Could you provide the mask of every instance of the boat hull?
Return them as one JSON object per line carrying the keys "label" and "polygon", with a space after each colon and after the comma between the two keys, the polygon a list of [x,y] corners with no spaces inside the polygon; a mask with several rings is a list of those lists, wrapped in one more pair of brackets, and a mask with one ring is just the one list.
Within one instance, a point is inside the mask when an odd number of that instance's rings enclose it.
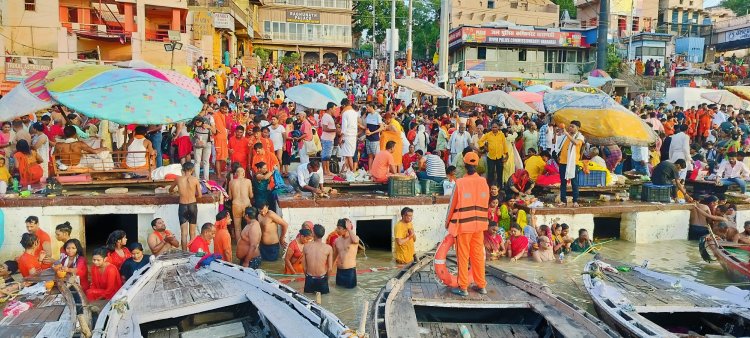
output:
{"label": "boat hull", "polygon": [[727,275],[733,282],[742,283],[750,282],[750,266],[747,262],[743,262],[723,247],[714,239],[708,235],[705,241],[706,245],[710,250],[713,255],[719,262],[725,271]]}

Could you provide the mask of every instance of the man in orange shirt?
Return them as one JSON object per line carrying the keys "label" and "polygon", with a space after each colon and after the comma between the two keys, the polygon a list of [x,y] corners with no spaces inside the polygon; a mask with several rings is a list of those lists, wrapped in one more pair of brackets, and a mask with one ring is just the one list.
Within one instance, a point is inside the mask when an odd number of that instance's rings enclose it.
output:
{"label": "man in orange shirt", "polygon": [[205,223],[201,228],[201,232],[199,236],[197,236],[189,243],[188,248],[189,252],[195,253],[202,252],[206,254],[211,254],[210,247],[211,241],[215,238],[216,230],[214,224],[210,223]]}
{"label": "man in orange shirt", "polygon": [[41,263],[43,264],[43,268],[50,267],[53,261],[51,254],[52,253],[51,246],[51,238],[48,233],[42,230],[39,225],[39,220],[37,216],[28,216],[25,222],[28,233],[36,235],[36,236],[39,241],[39,245],[36,249],[34,253],[34,257],[40,257],[41,253],[44,252],[45,256]]}
{"label": "man in orange shirt", "polygon": [[382,151],[378,153],[373,161],[370,171],[373,181],[383,183],[388,182],[389,177],[397,173],[397,167],[392,153],[394,152],[395,145],[395,141],[388,141],[386,144],[386,151]]}
{"label": "man in orange shirt", "polygon": [[231,238],[228,230],[228,226],[231,222],[231,218],[229,212],[226,210],[221,210],[216,216],[216,221],[215,226],[216,232],[214,240],[214,253],[221,255],[223,260],[228,262],[232,262],[232,255]]}
{"label": "man in orange shirt", "polygon": [[276,156],[273,152],[266,151],[263,146],[262,142],[256,142],[253,147],[254,151],[253,152],[252,161],[249,167],[254,169],[258,163],[262,162],[266,163],[269,173],[279,169],[279,164],[278,160]]}
{"label": "man in orange shirt", "polygon": [[240,163],[241,166],[247,170],[246,166],[249,162],[248,158],[248,154],[250,150],[250,140],[244,137],[244,132],[245,130],[243,126],[238,126],[235,130],[234,137],[230,138],[228,142],[230,159],[230,162],[235,162]]}
{"label": "man in orange shirt", "polygon": [[479,163],[479,156],[473,151],[465,154],[463,159],[466,169],[467,175],[457,180],[449,205],[445,225],[451,235],[456,237],[458,268],[458,288],[451,290],[455,294],[468,297],[469,275],[469,265],[471,265],[471,271],[476,291],[481,294],[486,294],[484,239],[484,233],[488,228],[489,187],[486,180],[476,173],[476,169]]}

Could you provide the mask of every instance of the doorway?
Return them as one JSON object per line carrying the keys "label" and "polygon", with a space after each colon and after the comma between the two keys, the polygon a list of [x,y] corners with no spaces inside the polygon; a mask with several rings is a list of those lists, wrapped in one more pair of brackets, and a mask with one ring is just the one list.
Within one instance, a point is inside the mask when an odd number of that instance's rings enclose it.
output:
{"label": "doorway", "polygon": [[392,219],[377,219],[375,220],[358,220],[356,223],[357,229],[357,234],[367,249],[387,251],[392,252]]}
{"label": "doorway", "polygon": [[[592,239],[595,238],[600,239],[619,238],[620,234],[621,218],[617,217],[594,217],[594,230]],[[577,236],[577,233],[572,235]]]}
{"label": "doorway", "polygon": [[84,215],[85,233],[85,243],[83,243],[88,252],[92,252],[95,248],[106,245],[108,236],[115,230],[123,230],[126,234],[128,244],[138,241],[138,214],[98,214],[96,215]]}

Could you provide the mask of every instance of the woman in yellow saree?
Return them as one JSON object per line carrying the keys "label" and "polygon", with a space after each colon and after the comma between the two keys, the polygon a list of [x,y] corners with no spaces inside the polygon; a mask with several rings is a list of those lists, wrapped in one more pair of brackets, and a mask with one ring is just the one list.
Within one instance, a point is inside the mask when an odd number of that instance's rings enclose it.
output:
{"label": "woman in yellow saree", "polygon": [[403,129],[399,122],[395,119],[391,113],[386,113],[384,119],[386,127],[381,133],[380,138],[380,150],[385,152],[385,147],[388,141],[395,141],[395,146],[393,156],[395,164],[400,167],[402,166],[403,144],[401,136]]}

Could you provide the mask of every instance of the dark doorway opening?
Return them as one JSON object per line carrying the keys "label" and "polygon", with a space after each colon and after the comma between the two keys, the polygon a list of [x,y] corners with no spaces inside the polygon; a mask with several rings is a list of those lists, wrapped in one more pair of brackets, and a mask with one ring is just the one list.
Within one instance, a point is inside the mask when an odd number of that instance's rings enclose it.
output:
{"label": "dark doorway opening", "polygon": [[[615,217],[594,217],[594,229],[593,238],[599,239],[612,238],[619,238],[620,234],[621,218]],[[575,233],[574,236],[578,236]]]}
{"label": "dark doorway opening", "polygon": [[91,252],[97,247],[105,245],[108,237],[114,230],[123,230],[126,234],[128,244],[138,241],[138,218],[137,214],[100,214],[96,215],[84,215],[85,231],[85,245],[87,252]]}
{"label": "dark doorway opening", "polygon": [[392,251],[392,219],[380,219],[378,220],[361,220],[357,221],[357,234],[367,249]]}

